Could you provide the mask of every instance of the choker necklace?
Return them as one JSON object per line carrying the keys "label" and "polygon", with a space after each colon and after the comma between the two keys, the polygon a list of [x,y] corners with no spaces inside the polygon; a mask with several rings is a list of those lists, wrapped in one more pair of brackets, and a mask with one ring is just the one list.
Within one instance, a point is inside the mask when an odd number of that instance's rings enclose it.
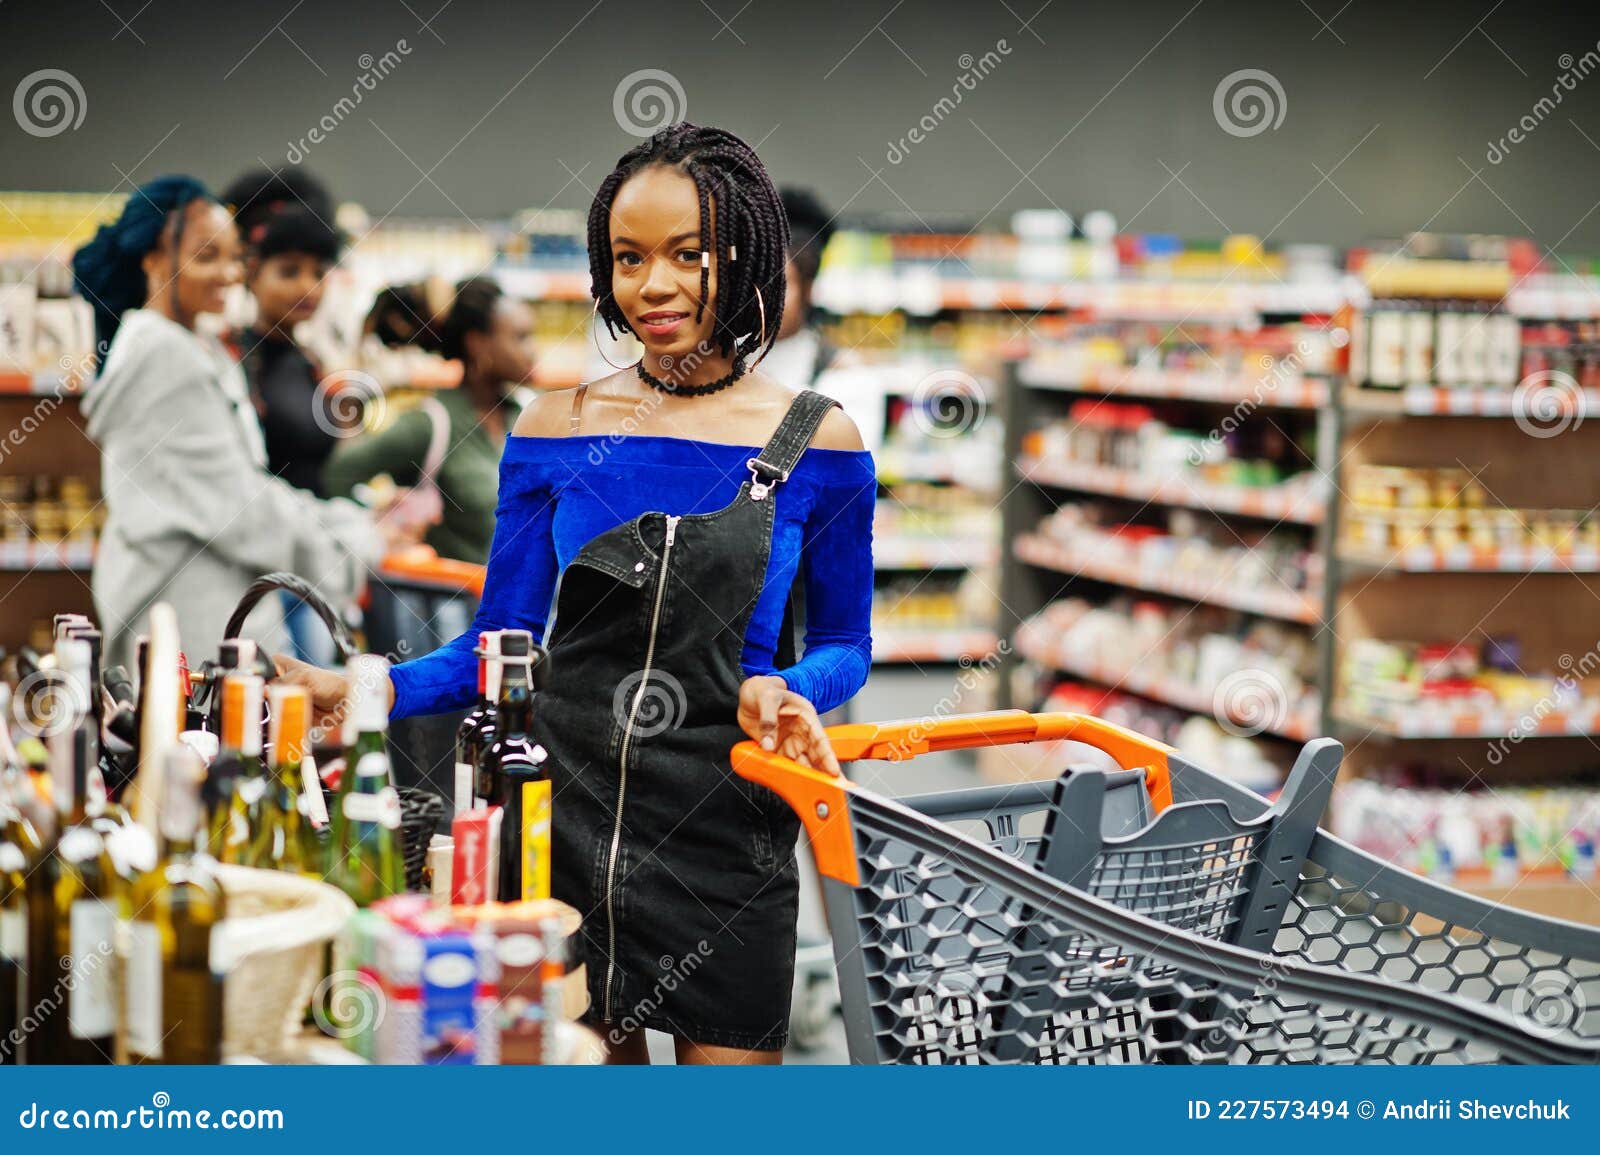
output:
{"label": "choker necklace", "polygon": [[642,381],[653,388],[666,393],[683,396],[703,396],[717,392],[731,385],[740,379],[745,373],[745,360],[743,354],[736,354],[729,374],[708,383],[696,385],[679,384],[657,378],[646,369],[642,358],[636,365],[637,374]]}

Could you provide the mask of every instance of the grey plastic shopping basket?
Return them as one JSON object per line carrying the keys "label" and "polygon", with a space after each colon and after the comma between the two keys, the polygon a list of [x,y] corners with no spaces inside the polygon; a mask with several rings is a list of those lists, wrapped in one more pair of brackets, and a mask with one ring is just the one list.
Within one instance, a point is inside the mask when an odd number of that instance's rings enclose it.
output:
{"label": "grey plastic shopping basket", "polygon": [[1192,764],[1170,748],[1090,716],[1004,711],[942,719],[838,726],[827,731],[840,760],[902,760],[935,750],[1062,739],[1087,742],[1111,754],[1123,771],[1066,770],[1059,779],[892,800],[743,742],[732,751],[735,771],[780,793],[804,820],[823,881],[851,1060],[869,1063],[1590,1063],[1600,1060],[1600,930],[1500,908],[1390,866],[1317,829],[1343,750],[1327,738],[1307,744],[1276,805]]}

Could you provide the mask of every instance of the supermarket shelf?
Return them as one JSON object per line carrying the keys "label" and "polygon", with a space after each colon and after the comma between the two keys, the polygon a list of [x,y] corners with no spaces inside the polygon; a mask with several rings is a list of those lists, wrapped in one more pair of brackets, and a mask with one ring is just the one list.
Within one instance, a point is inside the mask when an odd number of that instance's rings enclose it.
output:
{"label": "supermarket shelf", "polygon": [[981,630],[893,628],[881,629],[875,626],[873,630],[873,662],[883,664],[979,661],[993,653],[999,645],[998,636],[992,631]]}
{"label": "supermarket shelf", "polygon": [[1320,525],[1325,514],[1322,496],[1302,486],[1259,488],[1175,478],[1165,480],[1114,467],[1042,459],[1023,455],[1016,461],[1019,473],[1037,483],[1168,505],[1173,505],[1309,525]]}
{"label": "supermarket shelf", "polygon": [[[1215,716],[1215,703],[1212,697],[1190,685],[1143,673],[1137,670],[1081,661],[1062,652],[1059,647],[1035,636],[1036,631],[1025,625],[1017,631],[1016,650],[1022,656],[1066,674],[1139,695],[1201,715]],[[1262,727],[1263,732],[1298,741],[1307,741],[1315,728],[1304,719],[1291,716],[1278,725]],[[1240,726],[1255,726],[1249,719],[1233,718],[1234,723]]]}
{"label": "supermarket shelf", "polygon": [[1539,412],[1531,412],[1529,400],[1519,402],[1517,390],[1494,387],[1472,388],[1444,388],[1428,385],[1410,385],[1394,390],[1352,386],[1344,392],[1344,409],[1351,414],[1378,416],[1451,416],[1489,418],[1521,418],[1543,426],[1566,417],[1578,422],[1588,413],[1600,412],[1600,389],[1585,389],[1574,394],[1562,412],[1543,413],[1545,398],[1557,395],[1551,390],[1541,395]]}
{"label": "supermarket shelf", "polygon": [[1517,742],[1529,738],[1590,737],[1600,735],[1600,704],[1591,704],[1570,712],[1553,711],[1541,719],[1528,714],[1509,711],[1482,711],[1472,712],[1419,709],[1399,718],[1368,717],[1336,704],[1333,710],[1334,724],[1338,727],[1375,736],[1397,739],[1506,739],[1515,734]]}
{"label": "supermarket shelf", "polygon": [[509,295],[532,300],[557,300],[590,302],[590,276],[587,270],[549,269],[511,265],[495,265],[491,271],[503,291]]}
{"label": "supermarket shelf", "polygon": [[0,399],[52,397],[64,400],[75,400],[82,396],[81,383],[71,380],[56,371],[33,373],[11,372],[0,373]]}
{"label": "supermarket shelf", "polygon": [[907,450],[897,446],[886,446],[874,455],[879,482],[890,485],[905,482],[938,482],[955,484],[986,491],[996,489],[998,482],[994,459],[986,453],[981,458],[961,448],[961,439],[953,439],[950,448]]}
{"label": "supermarket shelf", "polygon": [[1272,386],[1262,380],[1208,371],[1151,369],[1136,367],[1114,368],[1092,368],[1086,372],[1077,372],[1031,359],[1019,365],[1018,376],[1023,384],[1039,389],[1161,399],[1176,399],[1294,409],[1316,409],[1326,404],[1330,395],[1326,382],[1318,379],[1296,379]]}
{"label": "supermarket shelf", "polygon": [[829,268],[819,277],[813,296],[818,306],[834,313],[880,313],[898,309],[914,315],[928,315],[943,310],[997,310],[1024,311],[1082,309],[1129,319],[1244,317],[1265,313],[1285,314],[1332,313],[1351,298],[1348,278],[1306,283],[1284,282],[1030,280],[1007,278],[946,276],[931,268]]}
{"label": "supermarket shelf", "polygon": [[987,538],[978,539],[905,537],[886,537],[873,540],[873,562],[876,570],[928,570],[951,569],[967,570],[993,564],[999,555],[996,541]]}
{"label": "supermarket shelf", "polygon": [[1541,546],[1479,550],[1463,544],[1443,550],[1425,544],[1391,552],[1383,552],[1346,546],[1339,550],[1339,562],[1346,566],[1407,573],[1600,573],[1600,551],[1590,550],[1559,551]]}
{"label": "supermarket shelf", "polygon": [[48,545],[34,541],[17,542],[0,542],[0,572],[22,573],[37,572],[88,572],[92,570],[95,554],[93,545],[71,544]]}
{"label": "supermarket shelf", "polygon": [[1203,603],[1227,607],[1258,615],[1307,624],[1315,623],[1320,617],[1320,605],[1315,597],[1283,590],[1247,589],[1210,579],[1187,577],[1097,559],[1080,550],[1074,550],[1044,535],[1023,533],[1014,540],[1013,549],[1018,558],[1035,566]]}

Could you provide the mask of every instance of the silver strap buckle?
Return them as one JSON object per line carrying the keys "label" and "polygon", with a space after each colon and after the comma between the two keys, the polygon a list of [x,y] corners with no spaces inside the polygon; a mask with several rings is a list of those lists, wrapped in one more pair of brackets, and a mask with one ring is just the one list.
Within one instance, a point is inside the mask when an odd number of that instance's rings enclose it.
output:
{"label": "silver strap buckle", "polygon": [[[752,480],[750,493],[752,500],[760,501],[765,499],[771,491],[774,485],[788,479],[790,470],[781,469],[759,458],[747,459],[747,466],[751,472]],[[762,474],[763,469],[770,475],[771,480],[764,480]]]}

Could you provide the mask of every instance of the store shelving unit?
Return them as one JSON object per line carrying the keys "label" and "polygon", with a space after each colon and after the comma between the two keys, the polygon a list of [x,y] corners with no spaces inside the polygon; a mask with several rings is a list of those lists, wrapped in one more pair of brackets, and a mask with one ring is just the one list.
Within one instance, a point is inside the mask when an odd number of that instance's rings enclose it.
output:
{"label": "store shelving unit", "polygon": [[[1317,477],[1330,469],[1333,388],[1323,376],[1295,375],[1263,385],[1261,376],[1226,368],[1174,369],[1137,363],[1123,367],[1071,365],[1043,342],[1031,358],[1018,362],[1008,377],[1004,406],[1009,478],[1003,507],[1002,634],[1017,639],[1000,686],[1006,704],[1030,709],[1036,705],[1023,663],[1287,740],[1301,741],[1320,732],[1330,704],[1325,693],[1332,659],[1320,628],[1330,610],[1325,588],[1296,589],[1235,583],[1225,574],[1179,575],[1164,567],[1114,562],[1092,548],[1074,548],[1037,529],[1049,512],[1072,503],[1111,503],[1131,516],[1161,508],[1182,508],[1233,526],[1300,527],[1324,557],[1336,523],[1328,486]],[[1318,637],[1318,708],[1309,716],[1292,710],[1261,727],[1259,720],[1233,717],[1211,688],[1177,682],[1135,667],[1089,662],[1055,644],[1031,617],[1060,596],[1081,595],[1096,601],[1107,590],[1159,595],[1183,606],[1219,606],[1253,618],[1269,618],[1305,628]],[[1202,481],[1181,471],[1163,474],[1042,456],[1025,451],[1027,431],[1064,414],[1072,400],[1095,398],[1179,403],[1200,429],[1228,418],[1317,429],[1317,468],[1276,486],[1250,486]],[[1235,308],[1218,311],[1243,329],[1269,319],[1289,320],[1336,310],[1349,291],[1342,280],[1334,286],[1239,285],[1112,293],[1097,301],[1094,316],[1103,321],[1162,321],[1173,327],[1204,318],[1183,308],[1193,302],[1227,300]],[[1118,312],[1125,303],[1166,299],[1176,310],[1167,314],[1145,307]]]}

